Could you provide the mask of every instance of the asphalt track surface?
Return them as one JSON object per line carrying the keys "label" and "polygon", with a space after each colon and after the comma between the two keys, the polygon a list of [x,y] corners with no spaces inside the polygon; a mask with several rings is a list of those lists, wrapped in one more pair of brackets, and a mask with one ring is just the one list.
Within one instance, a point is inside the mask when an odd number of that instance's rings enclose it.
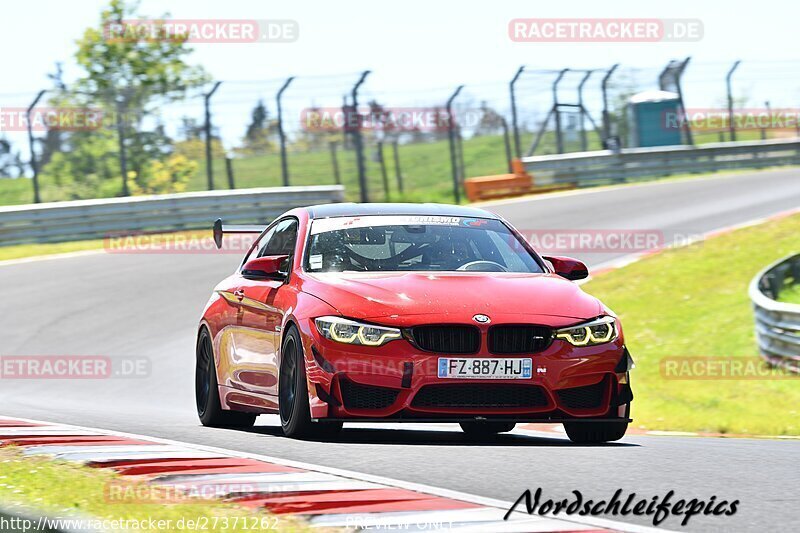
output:
{"label": "asphalt track surface", "polygon": [[[546,498],[562,499],[579,489],[586,498],[609,499],[617,488],[648,498],[675,490],[677,498],[741,500],[739,511],[734,517],[694,517],[685,529],[673,517],[661,527],[695,531],[749,531],[783,529],[800,519],[798,441],[631,436],[611,445],[576,447],[558,435],[510,434],[493,441],[468,443],[456,426],[413,427],[373,425],[345,429],[337,443],[296,441],[282,437],[273,417],[260,417],[254,430],[242,431],[202,428],[197,421],[193,403],[194,341],[198,317],[215,283],[235,268],[240,254],[205,255],[100,254],[0,265],[1,355],[107,355],[114,358],[145,357],[152,363],[148,377],[95,380],[0,380],[0,414],[137,433],[245,451],[431,485],[513,502],[526,488],[542,487]],[[630,229],[659,230],[666,236],[697,234],[763,217],[800,206],[800,170],[793,169],[707,178],[686,179],[496,203],[489,206],[523,230],[595,228],[609,230]],[[608,253],[575,253],[593,266],[620,258],[625,252]],[[621,520],[648,525],[648,520],[627,517]]]}

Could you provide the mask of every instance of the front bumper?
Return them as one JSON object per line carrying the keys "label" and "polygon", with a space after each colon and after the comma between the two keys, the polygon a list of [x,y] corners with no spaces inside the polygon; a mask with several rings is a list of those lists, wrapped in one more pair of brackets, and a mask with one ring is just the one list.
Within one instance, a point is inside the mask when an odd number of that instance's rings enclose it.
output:
{"label": "front bumper", "polygon": [[[379,348],[344,345],[312,335],[306,353],[312,418],[357,421],[422,421],[455,422],[479,419],[504,420],[518,422],[555,422],[585,420],[627,421],[632,394],[629,382],[629,356],[621,338],[604,345],[577,348],[562,340],[555,340],[542,352],[530,355],[510,355],[506,357],[530,357],[533,362],[533,376],[529,379],[442,379],[437,376],[438,359],[449,355],[423,352],[404,340],[393,341]],[[466,357],[504,358],[483,351]]]}

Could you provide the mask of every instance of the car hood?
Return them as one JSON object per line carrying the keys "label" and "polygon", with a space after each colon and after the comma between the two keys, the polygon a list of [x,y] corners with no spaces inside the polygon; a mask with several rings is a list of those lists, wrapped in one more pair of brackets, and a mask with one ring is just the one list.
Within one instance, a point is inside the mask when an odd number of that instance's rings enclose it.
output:
{"label": "car hood", "polygon": [[322,299],[347,317],[365,319],[383,319],[382,323],[402,325],[410,325],[418,321],[419,315],[426,315],[425,321],[441,323],[470,321],[475,314],[487,314],[494,323],[518,320],[530,321],[534,317],[561,317],[569,320],[547,320],[554,325],[574,322],[578,319],[591,319],[603,313],[603,306],[597,299],[585,293],[574,283],[554,274],[488,273],[440,273],[422,272],[400,273],[349,273],[307,273],[302,290]]}

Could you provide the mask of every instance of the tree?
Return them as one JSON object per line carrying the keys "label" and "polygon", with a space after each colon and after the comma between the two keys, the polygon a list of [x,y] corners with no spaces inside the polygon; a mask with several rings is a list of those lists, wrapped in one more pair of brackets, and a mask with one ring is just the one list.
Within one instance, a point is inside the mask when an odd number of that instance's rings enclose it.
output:
{"label": "tree", "polygon": [[[446,108],[439,106],[434,106],[431,110],[434,121],[427,125],[426,129],[430,132],[425,136],[427,140],[431,141],[444,140],[449,138],[448,121],[456,121],[456,111],[453,109],[453,117],[449,116]],[[416,136],[416,132],[413,132]]]}
{"label": "tree", "polygon": [[486,101],[482,101],[479,111],[480,111],[480,117],[474,131],[474,135],[477,136],[495,134],[502,128],[503,122],[502,116],[493,109],[489,107]]}
{"label": "tree", "polygon": [[40,146],[40,154],[38,163],[42,168],[51,161],[53,155],[62,151],[65,140],[65,132],[57,129],[48,129],[43,138],[36,140]]}
{"label": "tree", "polygon": [[373,137],[375,141],[391,142],[398,139],[401,132],[401,124],[398,124],[398,120],[404,119],[398,111],[388,110],[376,100],[368,101],[369,111],[369,116],[366,122],[370,126],[363,130],[361,134],[368,138]]}
{"label": "tree", "polygon": [[261,99],[259,100],[251,113],[251,121],[246,130],[245,136],[242,140],[242,146],[236,149],[236,152],[246,155],[251,155],[269,152],[274,150],[275,144],[274,140],[277,134],[278,128],[277,120],[270,120],[268,110]]}
{"label": "tree", "polygon": [[[172,145],[174,154],[181,155],[192,161],[205,160],[205,138],[204,125],[194,118],[184,116],[181,120],[181,125],[179,129],[181,140],[173,141]],[[226,153],[221,141],[217,135],[212,131],[211,141],[212,153],[212,158],[216,159],[225,157]]]}
{"label": "tree", "polygon": [[[106,30],[112,25],[136,18],[137,3],[128,4],[123,0],[111,0],[109,6],[101,12],[99,26],[86,29],[79,41],[75,57],[83,73],[59,98],[59,105],[101,108],[104,117],[103,128],[98,130],[70,132],[67,141],[70,149],[54,155],[51,163],[43,167],[43,179],[66,185],[66,181],[75,180],[76,186],[67,188],[69,194],[93,196],[115,191],[119,194],[121,177],[119,167],[113,171],[104,164],[110,159],[119,160],[118,147],[114,141],[117,126],[121,128],[127,141],[128,170],[132,192],[153,190],[149,182],[157,179],[152,161],[165,163],[173,151],[170,141],[161,128],[144,132],[143,122],[156,114],[157,108],[186,96],[188,92],[205,84],[209,78],[201,67],[189,65],[186,60],[193,50],[186,45],[187,36],[170,35],[162,28],[156,32],[155,38],[142,39],[126,37],[110,38]],[[83,167],[102,168],[104,172],[83,174],[75,170]],[[98,185],[97,180],[114,180],[115,186],[103,183]]]}
{"label": "tree", "polygon": [[[196,161],[205,160],[205,140],[201,138],[193,138],[186,140],[175,142],[173,146],[174,150],[173,154],[182,155],[191,160]],[[221,159],[226,157],[226,151],[220,139],[212,134],[211,143],[212,159]]]}
{"label": "tree", "polygon": [[187,36],[178,36],[162,31],[158,32],[155,38],[142,39],[121,37],[109,39],[105,32],[113,24],[120,24],[135,17],[137,4],[127,5],[124,0],[111,0],[109,8],[102,12],[100,28],[87,28],[79,42],[76,57],[78,64],[84,68],[86,74],[75,83],[79,90],[97,95],[112,105],[117,99],[122,100],[126,108],[143,112],[155,95],[169,101],[184,97],[188,90],[199,87],[208,81],[208,77],[201,67],[187,65],[186,58],[193,50],[186,45]]}
{"label": "tree", "polygon": [[[43,138],[37,140],[40,147],[40,152],[38,164],[42,168],[50,162],[54,154],[61,152],[64,144],[70,133],[57,129],[48,129]],[[66,86],[63,80],[63,71],[61,62],[55,63],[55,71],[46,75],[53,85],[53,89],[57,95],[66,91]],[[60,97],[50,97],[51,103],[58,101]]]}
{"label": "tree", "polygon": [[629,115],[629,101],[631,97],[637,93],[640,89],[636,81],[632,76],[622,73],[613,78],[609,86],[609,94],[610,92],[608,118],[609,122],[610,136],[618,139],[619,143],[619,147],[629,146],[631,133],[630,128],[631,117]]}
{"label": "tree", "polygon": [[347,149],[349,136],[344,135],[342,125],[337,123],[330,114],[330,110],[324,110],[314,104],[305,111],[306,122],[302,124],[300,129],[294,137],[293,147],[297,150],[306,150],[311,151],[328,150],[330,142],[335,142]]}
{"label": "tree", "polygon": [[202,139],[204,136],[204,126],[195,119],[193,118],[185,116],[181,118],[181,123],[180,132],[184,141]]}
{"label": "tree", "polygon": [[262,132],[266,129],[269,113],[262,100],[259,100],[251,115],[251,122],[246,131],[245,138],[249,141],[254,141],[258,139]]}
{"label": "tree", "polygon": [[165,161],[153,160],[149,162],[148,175],[152,176],[144,186],[141,186],[136,183],[133,184],[134,194],[152,194],[182,192],[186,190],[187,183],[191,177],[196,171],[198,166],[196,162],[190,160],[183,155],[175,154],[166,159]]}
{"label": "tree", "polygon": [[63,151],[53,154],[51,161],[42,170],[40,178],[42,186],[42,197],[44,201],[65,200],[113,196],[119,192],[119,163],[116,138],[112,130],[103,129],[89,134],[81,132],[71,135]]}
{"label": "tree", "polygon": [[21,159],[19,152],[13,152],[11,144],[8,140],[0,137],[0,178],[21,177],[24,173],[24,165]]}

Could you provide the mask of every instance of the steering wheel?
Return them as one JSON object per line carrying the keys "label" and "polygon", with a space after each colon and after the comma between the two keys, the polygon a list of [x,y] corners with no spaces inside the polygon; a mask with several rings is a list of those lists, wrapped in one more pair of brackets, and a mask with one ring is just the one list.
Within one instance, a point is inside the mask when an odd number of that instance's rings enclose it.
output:
{"label": "steering wheel", "polygon": [[492,272],[507,272],[508,270],[503,266],[495,262],[486,260],[474,260],[466,263],[457,268],[458,271],[469,271]]}

